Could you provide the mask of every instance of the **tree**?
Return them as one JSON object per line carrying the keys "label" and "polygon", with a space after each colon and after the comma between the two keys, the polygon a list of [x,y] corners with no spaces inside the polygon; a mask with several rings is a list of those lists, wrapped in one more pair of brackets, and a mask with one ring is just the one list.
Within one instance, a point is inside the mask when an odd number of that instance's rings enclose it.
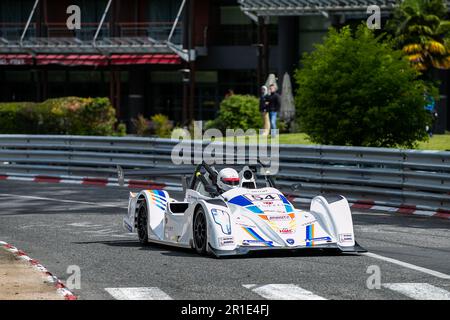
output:
{"label": "tree", "polygon": [[412,66],[426,75],[432,68],[443,69],[450,69],[450,21],[445,20],[447,12],[446,3],[442,0],[404,0],[395,10],[392,18],[388,23],[388,28],[393,31],[396,37],[396,44],[407,56]]}
{"label": "tree", "polygon": [[392,147],[396,146],[413,147],[416,140],[426,140],[425,126],[431,121],[424,108],[425,83],[421,80],[417,80],[418,72],[412,68],[399,50],[394,50],[388,41],[384,42],[365,26],[361,25],[354,34],[348,26],[337,31],[331,28],[323,44],[318,44],[315,51],[305,54],[301,62],[302,68],[296,71],[295,77],[298,87],[296,99],[297,117],[301,129],[308,134],[313,142],[324,144],[383,147]]}

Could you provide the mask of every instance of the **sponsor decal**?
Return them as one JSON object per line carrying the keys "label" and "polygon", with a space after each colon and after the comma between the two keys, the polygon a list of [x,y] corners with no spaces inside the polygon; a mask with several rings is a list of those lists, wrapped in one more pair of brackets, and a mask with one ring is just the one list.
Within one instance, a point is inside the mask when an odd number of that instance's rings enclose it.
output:
{"label": "sponsor decal", "polygon": [[269,190],[267,188],[263,188],[261,189],[255,189],[251,190],[252,194],[265,193]]}
{"label": "sponsor decal", "polygon": [[339,242],[351,242],[353,241],[353,237],[352,234],[339,234]]}
{"label": "sponsor decal", "polygon": [[251,201],[267,201],[280,200],[280,198],[278,196],[278,194],[246,194],[245,197]]}
{"label": "sponsor decal", "polygon": [[301,224],[302,228],[304,226],[308,226],[313,224],[317,222],[317,220],[314,220]]}
{"label": "sponsor decal", "polygon": [[219,237],[218,239],[220,246],[228,246],[233,245],[235,244],[234,239],[234,237]]}
{"label": "sponsor decal", "polygon": [[279,231],[279,233],[284,234],[290,234],[294,233],[294,230],[287,228],[280,228]]}
{"label": "sponsor decal", "polygon": [[285,208],[279,207],[281,208],[276,208],[276,206],[271,206],[268,208],[266,208],[262,207],[264,208],[264,212],[270,214],[282,214],[286,213],[284,209]]}
{"label": "sponsor decal", "polygon": [[295,240],[291,238],[287,239],[286,241],[289,245],[293,245],[295,242]]}
{"label": "sponsor decal", "polygon": [[268,246],[272,246],[273,245],[273,241],[269,241],[253,240],[243,240],[243,245],[251,245],[260,244]]}
{"label": "sponsor decal", "polygon": [[287,221],[291,220],[291,217],[288,215],[267,215],[268,220],[271,221]]}
{"label": "sponsor decal", "polygon": [[310,239],[313,241],[331,241],[331,238],[327,236],[325,237],[321,237]]}

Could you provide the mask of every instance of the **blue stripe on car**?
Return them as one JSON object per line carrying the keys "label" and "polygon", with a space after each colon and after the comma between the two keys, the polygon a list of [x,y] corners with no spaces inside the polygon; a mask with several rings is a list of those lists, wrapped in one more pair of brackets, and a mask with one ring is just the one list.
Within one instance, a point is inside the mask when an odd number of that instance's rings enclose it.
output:
{"label": "blue stripe on car", "polygon": [[280,194],[279,196],[285,205],[290,205],[290,203],[285,196]]}
{"label": "blue stripe on car", "polygon": [[260,214],[264,213],[260,208],[254,205],[245,207],[247,209],[255,213]]}
{"label": "blue stripe on car", "polygon": [[273,246],[273,244],[269,241],[264,240],[264,239],[251,228],[249,227],[246,228],[249,233],[256,239],[259,241],[263,242],[267,245],[269,246]]}
{"label": "blue stripe on car", "polygon": [[243,196],[239,195],[229,200],[229,203],[241,206],[245,206],[252,205],[252,202],[248,200],[248,199]]}
{"label": "blue stripe on car", "polygon": [[291,205],[285,205],[286,212],[289,213],[293,212],[293,209]]}

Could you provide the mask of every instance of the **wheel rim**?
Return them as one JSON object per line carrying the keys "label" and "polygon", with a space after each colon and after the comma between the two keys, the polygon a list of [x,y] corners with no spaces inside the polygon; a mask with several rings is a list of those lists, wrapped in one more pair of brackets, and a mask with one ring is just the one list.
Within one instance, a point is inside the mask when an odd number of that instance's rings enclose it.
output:
{"label": "wheel rim", "polygon": [[196,218],[194,226],[194,234],[196,247],[201,250],[204,246],[206,241],[206,222],[203,213],[199,213]]}
{"label": "wheel rim", "polygon": [[142,207],[139,213],[138,223],[139,225],[138,231],[139,239],[143,240],[147,238],[147,227],[146,229],[147,223],[147,217],[144,206]]}

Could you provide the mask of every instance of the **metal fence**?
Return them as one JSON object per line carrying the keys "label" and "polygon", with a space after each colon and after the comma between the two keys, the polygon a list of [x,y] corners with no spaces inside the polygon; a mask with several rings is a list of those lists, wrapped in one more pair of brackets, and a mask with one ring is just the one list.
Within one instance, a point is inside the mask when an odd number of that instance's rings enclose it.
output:
{"label": "metal fence", "polygon": [[[450,210],[450,152],[422,151],[376,148],[323,146],[287,145],[280,145],[280,168],[276,181],[280,189],[302,198],[308,199],[318,194],[331,193],[345,195],[350,201],[371,200],[393,207],[406,204],[416,205],[418,209],[431,210]],[[162,168],[175,167],[171,160],[171,152],[176,142],[167,139],[123,137],[54,136],[26,135],[0,135],[0,174],[26,174],[54,176],[66,176],[115,177],[117,164],[127,168]],[[302,186],[293,192],[290,187],[299,182]],[[253,156],[247,149],[246,156]]]}

